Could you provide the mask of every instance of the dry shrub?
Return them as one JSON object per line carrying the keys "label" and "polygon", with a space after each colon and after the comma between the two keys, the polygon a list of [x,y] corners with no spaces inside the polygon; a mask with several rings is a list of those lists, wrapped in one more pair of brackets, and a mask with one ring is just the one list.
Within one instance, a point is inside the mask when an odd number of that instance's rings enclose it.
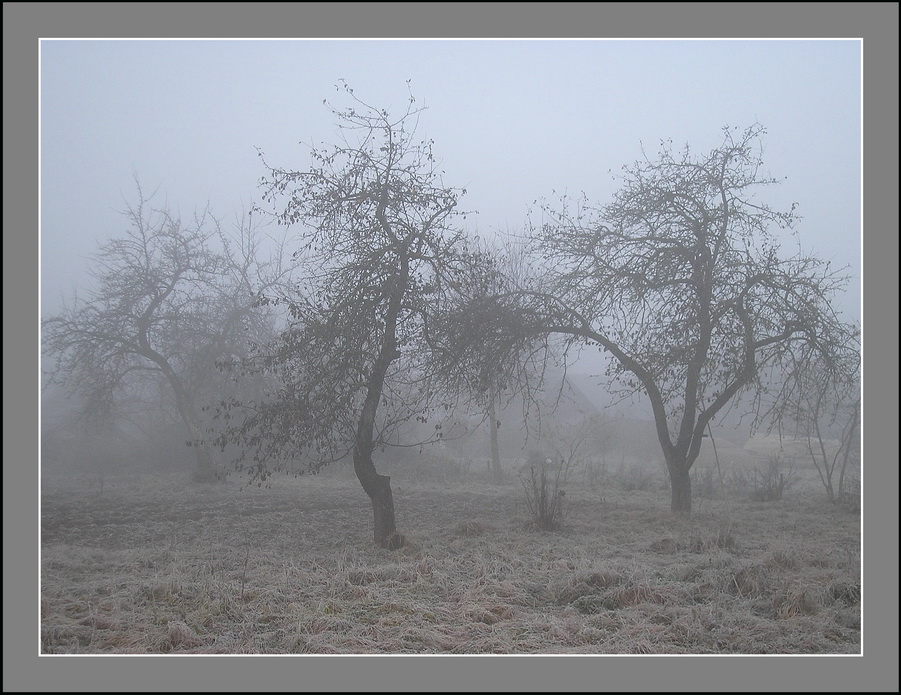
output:
{"label": "dry shrub", "polygon": [[789,460],[788,467],[781,454],[768,455],[768,461],[765,467],[754,470],[754,488],[751,494],[752,501],[763,502],[777,501],[782,499],[784,492],[794,485],[797,479],[796,473],[793,468],[793,461]]}
{"label": "dry shrub", "polygon": [[562,465],[558,465],[555,471],[550,470],[554,465],[552,459],[548,458],[541,461],[540,457],[532,456],[528,462],[528,472],[523,472],[520,476],[531,520],[540,531],[555,531],[562,528],[563,522],[565,492],[560,487],[565,480],[565,472]]}

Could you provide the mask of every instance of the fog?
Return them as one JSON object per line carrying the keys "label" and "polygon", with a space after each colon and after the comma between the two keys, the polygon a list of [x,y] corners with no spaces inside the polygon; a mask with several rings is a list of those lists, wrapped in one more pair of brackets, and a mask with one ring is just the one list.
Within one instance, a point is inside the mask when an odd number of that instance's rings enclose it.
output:
{"label": "fog", "polygon": [[[211,367],[220,356],[206,343],[227,301],[210,301],[191,345],[199,356],[177,376],[161,356],[154,379],[141,379],[147,364],[92,365],[106,396],[45,383],[41,407],[41,653],[479,653],[820,653],[859,653],[861,637],[859,402],[853,385],[835,397],[837,415],[818,434],[819,451],[753,431],[738,398],[723,408],[715,383],[690,407],[718,415],[680,428],[681,464],[666,446],[661,415],[689,411],[676,388],[668,392],[655,428],[648,398],[614,399],[603,387],[599,343],[549,360],[541,387],[524,395],[478,375],[485,396],[419,411],[417,378],[402,379],[400,341],[369,338],[385,368],[353,364],[336,379],[315,361],[299,366],[312,446],[329,427],[345,436],[344,453],[309,481],[307,463],[291,451],[264,473],[238,457],[234,440],[216,448],[216,485],[187,484],[196,453],[195,484],[204,470],[198,433],[214,431],[211,410],[236,391],[249,412],[272,393],[271,371],[236,385]],[[411,93],[421,107],[416,137],[432,140],[446,186],[467,190],[459,205],[469,236],[502,240],[522,234],[543,200],[582,193],[599,206],[612,200],[623,166],[654,159],[664,140],[702,154],[722,144],[723,128],[766,127],[762,177],[781,180],[753,202],[801,214],[796,233],[773,230],[786,256],[799,249],[846,268],[851,281],[834,305],[848,322],[861,320],[861,42],[857,40],[44,40],[40,42],[40,311],[46,319],[91,292],[91,254],[126,231],[138,181],[153,203],[186,219],[208,207],[227,229],[261,201],[265,164],[301,172],[310,166],[310,148],[337,143],[336,118],[323,101],[346,108],[345,83],[364,104],[403,114]],[[667,357],[690,375],[698,353],[665,344],[640,371],[671,376]],[[750,371],[717,354],[697,379],[739,383]],[[147,358],[147,309],[133,344],[111,350]],[[429,281],[406,275],[403,290],[420,300]],[[337,416],[325,404],[364,402],[366,406]],[[371,434],[397,413],[398,428],[382,439]],[[169,295],[149,273],[154,309]],[[731,330],[717,346],[745,357]],[[299,344],[321,350],[331,368],[328,338]],[[372,326],[397,325],[403,293],[391,320],[378,316]],[[757,349],[793,336],[793,322]],[[731,327],[751,325],[741,304]],[[327,397],[345,383],[351,398]],[[288,251],[301,246],[289,228]],[[371,296],[385,299],[388,282]]]}
{"label": "fog", "polygon": [[[783,209],[797,203],[801,247],[848,269],[852,281],[835,305],[850,319],[860,318],[861,220],[861,43],[853,40],[237,40],[45,40],[41,42],[41,202],[40,231],[41,313],[48,315],[89,288],[90,257],[100,243],[120,235],[128,224],[120,212],[136,198],[135,180],[161,204],[186,217],[207,205],[226,226],[260,200],[258,182],[264,171],[259,153],[272,165],[300,170],[309,164],[309,146],[335,143],[336,122],[322,100],[344,105],[335,87],[345,81],[366,103],[389,109],[403,108],[411,92],[424,110],[417,135],[434,140],[446,184],[467,189],[460,208],[473,212],[464,223],[471,234],[499,238],[520,233],[541,200],[563,192],[584,194],[601,205],[618,189],[614,176],[623,166],[654,155],[662,139],[701,152],[719,144],[723,126],[747,127],[756,121],[766,127],[764,168],[783,183],[766,191],[766,202]],[[584,351],[570,372],[588,393],[604,365],[594,352]],[[635,402],[631,417],[650,418],[649,407]],[[609,399],[600,392],[591,395],[602,409]],[[784,233],[780,239],[789,252],[795,241]]]}
{"label": "fog", "polygon": [[785,183],[767,192],[767,201],[777,208],[799,203],[801,246],[850,269],[852,281],[839,306],[850,318],[860,316],[861,224],[861,42],[852,40],[507,40],[192,41],[46,40],[41,42],[41,309],[49,313],[86,283],[87,259],[99,243],[122,232],[125,222],[117,212],[134,196],[134,177],[186,217],[209,202],[214,213],[227,222],[259,200],[257,183],[263,172],[257,147],[271,164],[301,170],[308,162],[308,145],[335,142],[334,120],[322,102],[328,98],[341,103],[334,86],[344,79],[367,103],[391,109],[405,106],[408,80],[418,103],[425,106],[418,133],[433,140],[448,185],[468,189],[460,207],[479,212],[468,220],[472,231],[485,235],[522,229],[530,206],[555,192],[586,193],[593,201],[604,204],[618,187],[611,174],[645,156],[653,157],[662,139],[701,152],[719,144],[722,126],[745,127],[757,121],[767,128],[764,168]]}

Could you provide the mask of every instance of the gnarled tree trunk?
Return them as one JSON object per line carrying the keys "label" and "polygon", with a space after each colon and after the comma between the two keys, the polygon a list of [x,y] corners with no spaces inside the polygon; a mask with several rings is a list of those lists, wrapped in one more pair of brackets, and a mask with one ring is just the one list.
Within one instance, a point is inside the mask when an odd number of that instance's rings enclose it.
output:
{"label": "gnarled tree trunk", "polygon": [[378,474],[372,461],[371,456],[362,452],[354,452],[354,469],[358,479],[371,501],[373,510],[374,543],[379,547],[395,550],[403,545],[403,538],[396,532],[395,512],[392,491],[390,485],[390,477]]}
{"label": "gnarled tree trunk", "polygon": [[397,321],[408,277],[407,263],[403,261],[391,292],[384,321],[384,331],[380,348],[371,372],[365,398],[358,422],[353,455],[355,474],[372,502],[374,518],[374,541],[377,546],[392,550],[403,547],[404,537],[396,532],[394,504],[390,483],[390,477],[378,474],[372,460],[372,453],[375,448],[375,424],[377,409],[382,397],[386,375],[392,362],[400,356],[396,341]]}

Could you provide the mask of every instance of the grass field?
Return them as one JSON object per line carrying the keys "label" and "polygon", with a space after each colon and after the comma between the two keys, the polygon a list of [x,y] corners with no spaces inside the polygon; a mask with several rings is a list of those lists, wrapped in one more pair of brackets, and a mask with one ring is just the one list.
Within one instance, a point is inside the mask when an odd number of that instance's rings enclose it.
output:
{"label": "grass field", "polygon": [[523,486],[513,474],[502,485],[482,481],[483,472],[457,471],[448,480],[391,470],[398,526],[410,543],[394,553],[371,546],[371,504],[355,479],[340,469],[316,477],[274,477],[271,487],[248,487],[236,476],[210,488],[189,483],[189,475],[55,475],[43,484],[41,516],[41,654],[767,654],[855,654],[861,651],[860,514],[827,503],[812,470],[778,501],[760,502],[746,490],[710,489],[696,481],[693,519],[681,522],[670,515],[667,482],[659,470],[631,468],[567,483],[562,530],[538,531],[530,519]]}

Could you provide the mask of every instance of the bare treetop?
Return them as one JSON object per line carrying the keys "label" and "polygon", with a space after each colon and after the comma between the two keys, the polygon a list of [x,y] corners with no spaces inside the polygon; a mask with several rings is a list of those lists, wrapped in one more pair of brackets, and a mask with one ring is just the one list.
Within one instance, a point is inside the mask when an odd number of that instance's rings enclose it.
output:
{"label": "bare treetop", "polygon": [[776,230],[794,228],[795,210],[777,211],[756,196],[777,180],[761,174],[763,128],[756,124],[745,130],[724,129],[723,144],[706,154],[694,155],[688,147],[675,154],[670,143],[664,142],[656,160],[645,159],[623,169],[622,186],[608,205],[592,205],[584,196],[575,201],[566,196],[542,206],[542,221],[532,229],[534,256],[545,272],[532,274],[541,281],[492,297],[492,310],[509,317],[496,323],[495,349],[502,350],[516,337],[541,341],[553,333],[564,337],[568,344],[595,347],[608,355],[608,388],[624,397],[639,393],[646,395],[653,411],[658,436],[673,483],[673,511],[691,512],[689,471],[711,419],[751,385],[759,393],[767,389],[766,369],[796,363],[812,353],[840,349],[851,335],[833,309],[832,300],[845,286],[848,278],[825,261],[799,251],[784,255]]}

